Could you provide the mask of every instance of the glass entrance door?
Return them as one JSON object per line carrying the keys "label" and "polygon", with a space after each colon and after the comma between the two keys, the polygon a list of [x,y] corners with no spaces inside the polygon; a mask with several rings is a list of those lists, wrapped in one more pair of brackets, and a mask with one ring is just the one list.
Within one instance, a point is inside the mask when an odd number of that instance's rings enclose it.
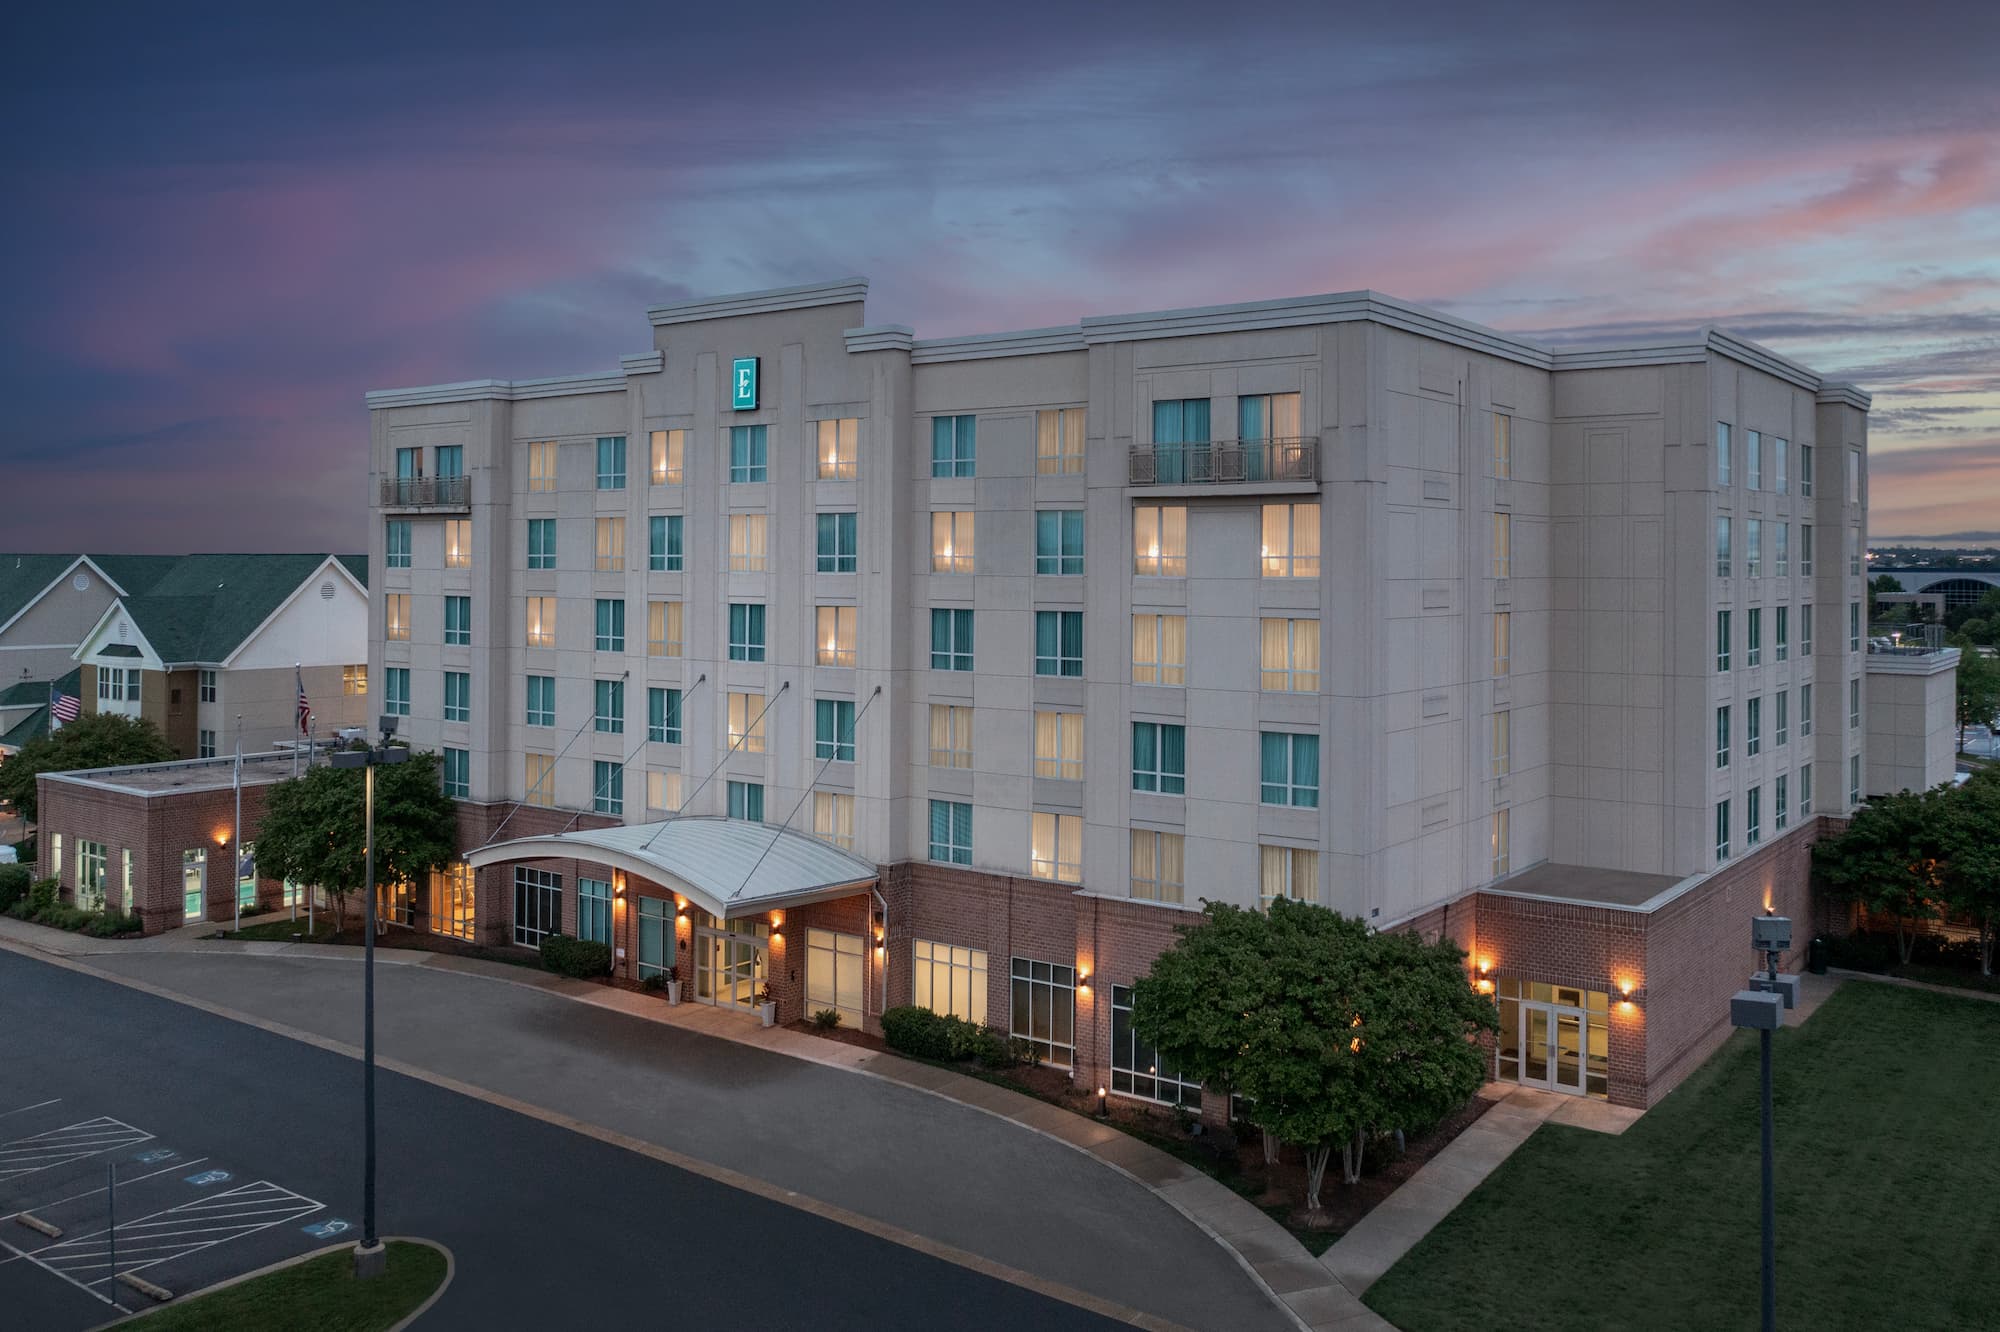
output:
{"label": "glass entrance door", "polygon": [[1495,1044],[1496,1076],[1500,1079],[1572,1094],[1603,1097],[1608,1089],[1608,1036],[1606,995],[1600,992],[1502,979],[1497,989],[1502,1027]]}
{"label": "glass entrance door", "polygon": [[201,921],[205,915],[205,888],[206,848],[197,848],[184,851],[183,860],[183,882],[184,920],[188,922]]}
{"label": "glass entrance door", "polygon": [[695,931],[696,975],[695,997],[700,1001],[745,1012],[754,1012],[758,993],[767,978],[769,924],[744,921],[722,922],[704,913]]}

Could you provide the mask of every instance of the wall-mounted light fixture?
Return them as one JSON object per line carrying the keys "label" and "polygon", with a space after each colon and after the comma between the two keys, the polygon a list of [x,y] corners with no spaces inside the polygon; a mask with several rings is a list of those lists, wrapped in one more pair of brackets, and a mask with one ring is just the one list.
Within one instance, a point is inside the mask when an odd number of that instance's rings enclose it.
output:
{"label": "wall-mounted light fixture", "polygon": [[1495,983],[1491,977],[1492,959],[1482,956],[1477,960],[1474,987],[1477,993],[1492,996],[1496,990]]}

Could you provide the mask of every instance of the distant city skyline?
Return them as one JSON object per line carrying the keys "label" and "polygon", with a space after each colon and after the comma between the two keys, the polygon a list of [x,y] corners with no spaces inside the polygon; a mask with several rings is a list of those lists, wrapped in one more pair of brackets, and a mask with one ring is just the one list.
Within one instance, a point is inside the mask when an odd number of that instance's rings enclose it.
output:
{"label": "distant city skyline", "polygon": [[1466,4],[1340,15],[1323,6],[1068,7],[1021,3],[985,10],[777,5],[682,12],[659,5],[355,5],[290,13],[245,4],[34,9],[14,19],[0,99],[17,131],[0,148],[14,203],[0,218],[0,378],[9,406],[0,431],[14,550],[365,549],[366,389],[599,369],[649,345],[649,302],[859,274],[872,278],[869,317],[935,336],[1073,322],[1078,316],[1370,287],[1557,344],[1666,336],[1712,322],[1874,392],[1871,521],[1879,541],[2000,542],[2000,100],[1989,57],[2000,44],[1997,7],[1965,0],[1896,9],[1855,4],[1506,9]]}

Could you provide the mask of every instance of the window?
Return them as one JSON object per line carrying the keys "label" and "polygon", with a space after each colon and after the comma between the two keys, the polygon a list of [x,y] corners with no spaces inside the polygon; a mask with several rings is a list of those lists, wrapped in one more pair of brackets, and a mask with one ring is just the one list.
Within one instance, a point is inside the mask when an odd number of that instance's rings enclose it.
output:
{"label": "window", "polygon": [[1081,575],[1084,571],[1084,513],[1080,510],[1045,510],[1036,512],[1036,575]]}
{"label": "window", "polygon": [[1728,488],[1732,483],[1731,448],[1731,428],[1728,423],[1718,422],[1716,426],[1715,438],[1716,456],[1716,480],[1718,487]]}
{"label": "window", "polygon": [[650,572],[681,572],[684,567],[683,540],[683,517],[679,515],[651,515],[648,520],[648,567]]}
{"label": "window", "polygon": [[766,482],[768,467],[767,429],[764,425],[730,426],[730,465],[729,482],[734,483]]}
{"label": "window", "polygon": [[1788,469],[1789,441],[1780,437],[1773,437],[1772,444],[1773,474],[1773,488],[1776,493],[1782,495],[1788,493]]}
{"label": "window", "polygon": [[524,802],[530,805],[545,807],[553,807],[555,803],[554,759],[548,755],[528,753],[524,755]]}
{"label": "window", "polygon": [[1037,611],[1035,619],[1035,674],[1041,676],[1079,677],[1083,674],[1083,613],[1079,611]]}
{"label": "window", "polygon": [[406,593],[386,593],[385,598],[385,639],[392,641],[409,641],[411,637],[411,595]]}
{"label": "window", "polygon": [[526,678],[526,709],[525,724],[531,726],[553,726],[555,722],[555,677],[529,674]]}
{"label": "window", "polygon": [[623,517],[598,517],[595,521],[596,551],[595,569],[600,572],[622,571],[624,567],[624,551],[625,521]]}
{"label": "window", "polygon": [[1761,663],[1762,641],[1762,608],[1751,608],[1746,613],[1746,626],[1745,661],[1746,667],[1758,667]]}
{"label": "window", "polygon": [[1849,726],[1851,730],[1860,728],[1862,713],[1861,702],[1862,682],[1858,677],[1849,680]]}
{"label": "window", "polygon": [[972,708],[932,703],[929,707],[930,764],[935,767],[970,769],[973,765],[972,732]]}
{"label": "window", "polygon": [[728,533],[729,549],[728,568],[730,572],[760,572],[768,570],[768,514],[731,514],[728,518]]}
{"label": "window", "polygon": [[184,917],[190,921],[201,919],[205,909],[205,884],[206,848],[198,847],[183,851],[182,885]]}
{"label": "window", "polygon": [[447,722],[468,722],[470,715],[470,676],[468,672],[444,671],[443,676],[443,720]]}
{"label": "window", "polygon": [[530,492],[554,492],[557,488],[557,445],[553,440],[529,443],[529,479],[528,488]]}
{"label": "window", "polygon": [[395,449],[396,476],[404,479],[422,476],[424,467],[424,451],[422,447],[404,447]]}
{"label": "window", "polygon": [[931,515],[932,550],[931,572],[949,574],[968,574],[974,572],[974,514],[970,511],[933,511]]}
{"label": "window", "polygon": [[1858,576],[1861,572],[1862,561],[1860,540],[1858,526],[1849,526],[1846,530],[1846,538],[1848,570],[1850,576]]}
{"label": "window", "polygon": [[1501,710],[1492,713],[1490,731],[1490,777],[1498,779],[1509,775],[1511,771],[1511,710]]}
{"label": "window", "polygon": [[1134,684],[1184,685],[1186,670],[1186,619],[1183,615],[1134,614],[1133,619],[1133,680]]}
{"label": "window", "polygon": [[471,523],[469,519],[447,519],[443,524],[444,542],[444,567],[448,569],[469,569],[471,565]]}
{"label": "window", "polygon": [[[342,694],[348,696],[364,696],[368,693],[367,668],[365,664],[342,666]],[[203,701],[213,701],[205,689]],[[212,683],[208,688],[212,690]]]}
{"label": "window", "polygon": [[1813,475],[1814,451],[1813,446],[1801,444],[1799,450],[1799,493],[1802,498],[1810,498],[1813,494]]}
{"label": "window", "polygon": [[1799,635],[1800,645],[1800,655],[1802,659],[1808,659],[1812,656],[1813,633],[1813,607],[1810,603],[1800,606],[1800,631]]}
{"label": "window", "polygon": [[552,518],[529,518],[527,522],[528,547],[527,566],[529,570],[551,570],[557,567],[556,520]]}
{"label": "window", "polygon": [[593,764],[593,812],[612,815],[623,815],[623,765],[617,761],[595,760]]}
{"label": "window", "polygon": [[1182,1079],[1151,1045],[1138,1035],[1132,1021],[1132,991],[1128,986],[1112,985],[1112,1010],[1111,1089],[1121,1095],[1178,1106],[1199,1107],[1201,1100],[1201,1089],[1198,1083]]}
{"label": "window", "polygon": [[816,514],[816,543],[817,571],[821,573],[855,573],[857,568],[857,521],[854,512]]}
{"label": "window", "polygon": [[207,729],[198,730],[198,748],[197,758],[211,758],[216,756],[217,746],[216,731]]}
{"label": "window", "polygon": [[1071,966],[1017,958],[1012,959],[1010,1036],[1029,1043],[1043,1062],[1055,1067],[1071,1068],[1075,1061],[1074,1008],[1075,970]]}
{"label": "window", "polygon": [[[203,703],[215,703],[218,698],[218,673],[212,669],[203,669],[198,672],[199,701]],[[348,668],[360,672],[361,687],[357,692],[366,694],[366,666]]]}
{"label": "window", "polygon": [[1798,724],[1799,733],[1802,738],[1811,736],[1813,732],[1813,684],[1803,684],[1799,691],[1800,698]]}
{"label": "window", "polygon": [[1787,744],[1789,727],[1789,692],[1779,690],[1774,697],[1775,712],[1774,717],[1773,740],[1774,748],[1781,748]]}
{"label": "window", "polygon": [[444,621],[443,640],[445,646],[469,646],[471,641],[470,623],[471,615],[471,597],[463,595],[445,595],[444,600]]}
{"label": "window", "polygon": [[651,601],[648,605],[648,655],[656,657],[679,657],[683,651],[683,602]]}
{"label": "window", "polygon": [[851,794],[815,791],[813,798],[813,833],[819,838],[841,848],[852,850],[855,844],[854,821],[854,798]]}
{"label": "window", "polygon": [[624,436],[598,437],[596,444],[596,473],[595,486],[597,490],[624,490],[626,482],[626,440]]}
{"label": "window", "polygon": [[1501,809],[1493,812],[1489,819],[1489,871],[1491,878],[1496,880],[1505,877],[1511,870],[1511,810]]}
{"label": "window", "polygon": [[403,717],[411,714],[410,672],[408,668],[390,667],[385,669],[385,694],[384,713]]}
{"label": "window", "polygon": [[1153,450],[1156,481],[1165,484],[1214,480],[1213,452],[1210,448],[1211,402],[1208,398],[1157,400],[1153,402]]}
{"label": "window", "polygon": [[765,753],[764,696],[756,693],[732,692],[727,695],[727,741],[730,749],[748,753]]}
{"label": "window", "polygon": [[815,759],[852,763],[855,759],[855,704],[850,700],[818,699],[815,703]]}
{"label": "window", "polygon": [[1184,577],[1187,572],[1187,509],[1183,506],[1137,506],[1134,511],[1134,571],[1136,575]]}
{"label": "window", "polygon": [[1773,558],[1775,577],[1787,577],[1789,573],[1789,523],[1777,522],[1772,524],[1774,545]]}
{"label": "window", "polygon": [[1845,489],[1845,502],[1850,505],[1859,504],[1861,496],[1861,455],[1859,449],[1849,449],[1846,456]]}
{"label": "window", "polygon": [[1084,447],[1085,410],[1080,408],[1037,411],[1037,473],[1042,474],[1080,474],[1084,472]]}
{"label": "window", "polygon": [[1510,612],[1494,612],[1493,621],[1493,655],[1492,674],[1496,677],[1507,677],[1511,670],[1511,625]]}
{"label": "window", "polygon": [[1861,756],[1857,754],[1850,756],[1848,765],[1849,777],[1848,804],[1851,806],[1860,805],[1862,798]]}
{"label": "window", "polygon": [[1132,790],[1175,795],[1185,794],[1185,728],[1181,724],[1134,722],[1132,732]]}
{"label": "window", "polygon": [[513,939],[517,945],[539,948],[546,936],[561,932],[562,896],[562,880],[559,874],[517,866],[514,872],[515,900]]}
{"label": "window", "polygon": [[1719,609],[1716,613],[1716,670],[1720,673],[1728,672],[1731,668],[1731,645],[1730,641],[1731,611]]}
{"label": "window", "polygon": [[971,671],[973,667],[973,612],[968,609],[946,609],[932,608],[931,613],[931,669],[947,671]]}
{"label": "window", "polygon": [[760,603],[729,603],[729,626],[728,659],[734,661],[761,662],[766,660],[766,606]]}
{"label": "window", "polygon": [[1492,475],[1503,480],[1512,477],[1511,427],[1511,416],[1495,412],[1493,420],[1492,457]]}
{"label": "window", "polygon": [[1184,834],[1133,828],[1131,832],[1131,896],[1136,899],[1173,903],[1180,903],[1185,899]]}
{"label": "window", "polygon": [[817,478],[823,480],[855,480],[858,474],[858,434],[859,420],[855,418],[818,420],[815,424],[817,440]]}
{"label": "window", "polygon": [[1497,579],[1504,579],[1511,576],[1511,514],[1496,512],[1493,516],[1491,576]]}
{"label": "window", "polygon": [[600,599],[595,600],[595,627],[594,646],[596,651],[622,653],[625,649],[625,603],[619,599]]}
{"label": "window", "polygon": [[1745,541],[1745,576],[1752,578],[1762,577],[1762,521],[1757,518],[1748,518],[1746,522]]}
{"label": "window", "polygon": [[1761,840],[1761,787],[1753,786],[1746,791],[1745,814],[1745,846],[1747,850],[1758,845]]}
{"label": "window", "polygon": [[122,668],[99,666],[97,676],[97,696],[101,704],[120,702],[128,698],[134,701],[139,699],[141,687],[141,672],[137,667],[128,671]]}
{"label": "window", "polygon": [[1262,510],[1261,571],[1263,577],[1318,577],[1320,573],[1320,504],[1314,502],[1295,504],[1265,504]]}
{"label": "window", "polygon": [[624,680],[595,680],[593,684],[593,730],[598,733],[609,734],[623,734],[624,725]]}
{"label": "window", "polygon": [[62,872],[63,835],[59,833],[52,833],[49,837],[51,860],[50,868],[51,872],[50,876],[60,880]]}
{"label": "window", "polygon": [[753,822],[762,822],[764,815],[764,789],[763,784],[731,780],[726,783],[726,813],[729,818]]}
{"label": "window", "polygon": [[1726,860],[1730,854],[1730,802],[1725,799],[1718,802],[1715,807],[1715,858],[1718,863]]}
{"label": "window", "polygon": [[942,1015],[955,1016],[979,1026],[985,1025],[987,1013],[987,955],[985,951],[918,939],[913,942],[913,1003]]}
{"label": "window", "polygon": [[453,862],[442,868],[431,871],[429,878],[428,924],[432,932],[468,941],[474,939],[476,895],[474,872],[463,862]]}
{"label": "window", "polygon": [[1762,434],[1755,430],[1746,430],[1744,454],[1745,468],[1745,489],[1751,491],[1756,491],[1762,488]]}
{"label": "window", "polygon": [[406,520],[388,520],[385,529],[385,567],[392,569],[408,569],[412,566],[411,543],[412,524]]}
{"label": "window", "polygon": [[1760,696],[1753,696],[1746,701],[1745,730],[1745,747],[1746,757],[1755,757],[1761,750],[1762,726],[1762,701]]}
{"label": "window", "polygon": [[1715,549],[1716,575],[1720,578],[1729,578],[1732,571],[1732,543],[1731,518],[1725,515],[1719,515],[1716,519],[1716,534]]}
{"label": "window", "polygon": [[932,476],[936,478],[955,477],[970,477],[975,475],[976,439],[976,417],[972,415],[932,417]]}
{"label": "window", "polygon": [[1082,780],[1084,773],[1084,717],[1080,713],[1037,710],[1034,714],[1034,772],[1037,777],[1064,780]]}
{"label": "window", "polygon": [[650,770],[647,774],[647,805],[650,810],[665,812],[677,812],[683,803],[681,773],[656,770]]}
{"label": "window", "polygon": [[816,608],[816,663],[821,666],[852,667],[856,665],[857,608],[852,606],[821,605]]}
{"label": "window", "polygon": [[972,808],[971,804],[932,799],[929,803],[930,824],[928,857],[933,861],[965,865],[972,864]]}
{"label": "window", "polygon": [[557,599],[552,596],[531,596],[526,598],[526,647],[554,648],[555,644],[556,615]]}
{"label": "window", "polygon": [[1308,849],[1266,845],[1259,847],[1260,860],[1259,906],[1267,910],[1272,901],[1281,897],[1305,901],[1316,901],[1318,897],[1318,852]]}
{"label": "window", "polygon": [[78,905],[87,910],[101,910],[104,906],[104,883],[108,859],[106,847],[103,843],[80,838],[77,842],[77,864],[76,897]]}
{"label": "window", "polygon": [[1780,773],[1775,776],[1772,807],[1774,832],[1782,832],[1786,829],[1788,820],[1788,774]]}
{"label": "window", "polygon": [[612,941],[612,885],[609,881],[581,877],[577,879],[578,896],[577,925],[577,939],[609,945]]}
{"label": "window", "polygon": [[816,1013],[830,1009],[839,1014],[844,1025],[857,1030],[863,1026],[863,998],[866,981],[865,942],[861,935],[809,927],[805,930],[806,956],[804,997],[806,1011]]}
{"label": "window", "polygon": [[1811,577],[1814,571],[1814,529],[1812,525],[1801,523],[1800,528],[1799,557],[1799,573],[1801,577]]}
{"label": "window", "polygon": [[1798,775],[1798,816],[1803,819],[1812,813],[1812,767],[1808,765],[1800,768]]}
{"label": "window", "polygon": [[1314,735],[1262,732],[1260,736],[1261,748],[1261,804],[1317,808],[1319,792],[1319,737]]}
{"label": "window", "polygon": [[1731,737],[1730,707],[1726,705],[1716,708],[1716,762],[1715,766],[1719,769],[1728,767],[1730,763]]}
{"label": "window", "polygon": [[460,748],[444,747],[442,751],[443,793],[449,797],[465,798],[470,796],[469,775],[469,751]]}
{"label": "window", "polygon": [[1775,618],[1773,647],[1775,662],[1785,662],[1789,655],[1789,607],[1779,606],[1774,609]]}
{"label": "window", "polygon": [[686,433],[685,429],[664,429],[650,431],[650,484],[656,485],[683,484]]}
{"label": "window", "polygon": [[678,688],[648,687],[648,742],[680,744],[683,740],[681,718],[682,691]]}
{"label": "window", "polygon": [[1031,816],[1031,875],[1036,878],[1076,883],[1081,881],[1081,845],[1083,825],[1081,816],[1036,811]]}
{"label": "window", "polygon": [[1317,692],[1320,687],[1320,624],[1319,620],[1264,618],[1261,622],[1261,689],[1268,692]]}
{"label": "window", "polygon": [[1861,650],[1861,608],[1859,602],[1849,602],[1849,615],[1848,652],[1858,654]]}

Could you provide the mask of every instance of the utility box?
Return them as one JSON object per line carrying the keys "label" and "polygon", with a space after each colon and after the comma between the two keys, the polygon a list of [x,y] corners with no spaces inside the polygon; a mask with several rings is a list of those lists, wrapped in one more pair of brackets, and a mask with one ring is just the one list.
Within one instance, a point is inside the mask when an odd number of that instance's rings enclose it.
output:
{"label": "utility box", "polygon": [[1776,916],[1753,917],[1753,946],[1758,952],[1785,951],[1791,947],[1791,922],[1789,918]]}
{"label": "utility box", "polygon": [[1749,990],[1736,993],[1731,999],[1731,1020],[1734,1027],[1763,1030],[1777,1030],[1782,1024],[1782,1001],[1779,994]]}
{"label": "utility box", "polygon": [[1785,1009],[1795,1009],[1800,979],[1796,974],[1780,973],[1774,979],[1767,974],[1753,974],[1750,978],[1750,987],[1754,990],[1775,994],[1779,996]]}

